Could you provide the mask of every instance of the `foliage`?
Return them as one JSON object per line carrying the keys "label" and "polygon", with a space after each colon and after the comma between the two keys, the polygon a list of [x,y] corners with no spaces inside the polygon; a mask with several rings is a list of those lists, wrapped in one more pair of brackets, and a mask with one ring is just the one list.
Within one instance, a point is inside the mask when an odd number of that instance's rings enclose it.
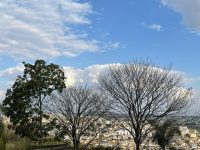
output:
{"label": "foliage", "polygon": [[172,120],[167,120],[165,121],[161,124],[154,124],[155,129],[155,133],[153,137],[153,141],[157,142],[162,149],[165,150],[168,145],[168,147],[170,146],[170,142],[173,140],[174,136],[178,136],[181,135],[180,131],[178,126],[176,126],[174,121]]}
{"label": "foliage", "polygon": [[51,63],[47,65],[45,61],[41,60],[37,60],[34,65],[27,63],[23,62],[25,68],[23,76],[18,76],[16,80],[11,89],[7,89],[6,97],[3,102],[4,109],[3,109],[6,116],[9,117],[13,125],[13,129],[15,129],[15,133],[23,137],[27,137],[34,141],[38,141],[42,142],[43,137],[47,136],[48,129],[45,124],[42,124],[42,118],[48,119],[49,116],[45,114],[44,109],[44,104],[47,96],[51,94],[55,90],[61,91],[65,86],[64,79],[65,79],[63,70],[57,65]]}

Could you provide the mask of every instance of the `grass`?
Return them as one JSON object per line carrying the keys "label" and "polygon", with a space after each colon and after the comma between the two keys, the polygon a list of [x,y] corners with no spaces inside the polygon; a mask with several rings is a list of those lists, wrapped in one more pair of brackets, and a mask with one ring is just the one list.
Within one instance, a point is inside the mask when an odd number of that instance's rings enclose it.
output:
{"label": "grass", "polygon": [[58,142],[53,139],[54,138],[49,138],[44,142],[40,145],[36,143],[30,142],[28,139],[24,138],[19,137],[21,136],[15,135],[15,134],[13,130],[11,130],[5,129],[6,148],[6,150],[33,150],[39,148],[49,148],[61,146],[66,146],[66,143],[62,142]]}
{"label": "grass", "polygon": [[55,144],[49,143],[51,144],[47,143],[43,143],[45,144],[39,145],[35,144],[31,145],[26,149],[31,150],[42,148],[51,148],[63,146],[66,146],[66,144]]}
{"label": "grass", "polygon": [[5,134],[6,144],[6,150],[27,150],[27,147],[28,149],[30,143],[27,139],[19,137],[20,136],[15,135],[13,130],[11,130],[5,129],[5,133],[4,136]]}
{"label": "grass", "polygon": [[48,138],[47,140],[40,145],[36,143],[31,143],[28,148],[28,150],[32,150],[40,148],[50,148],[62,146],[67,146],[67,143],[61,142],[59,142],[52,139],[54,138]]}
{"label": "grass", "polygon": [[24,139],[22,139],[17,141],[10,143],[12,142],[8,142],[6,145],[6,150],[27,150],[29,146],[29,143]]}

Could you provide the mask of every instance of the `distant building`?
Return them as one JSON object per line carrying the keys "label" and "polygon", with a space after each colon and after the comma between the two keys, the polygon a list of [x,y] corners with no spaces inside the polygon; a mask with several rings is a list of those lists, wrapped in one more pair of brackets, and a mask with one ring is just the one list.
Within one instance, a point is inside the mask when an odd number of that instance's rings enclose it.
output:
{"label": "distant building", "polygon": [[192,150],[197,150],[197,148],[198,148],[196,144],[191,144],[191,146]]}
{"label": "distant building", "polygon": [[180,126],[179,128],[182,136],[184,136],[190,133],[188,128],[185,126]]}
{"label": "distant building", "polygon": [[190,138],[197,138],[197,134],[195,133],[191,133],[190,136]]}

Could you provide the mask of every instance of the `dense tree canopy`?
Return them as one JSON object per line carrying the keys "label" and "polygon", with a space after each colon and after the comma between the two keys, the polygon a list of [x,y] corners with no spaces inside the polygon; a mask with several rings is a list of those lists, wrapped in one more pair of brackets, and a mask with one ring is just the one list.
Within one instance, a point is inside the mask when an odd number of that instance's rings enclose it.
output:
{"label": "dense tree canopy", "polygon": [[37,60],[34,65],[27,63],[23,62],[25,68],[23,75],[19,75],[11,88],[7,90],[6,97],[3,102],[4,110],[6,116],[10,118],[16,133],[17,134],[28,137],[33,140],[38,140],[39,138],[41,143],[43,136],[47,136],[47,127],[42,122],[42,118],[48,118],[48,115],[44,111],[44,105],[46,97],[51,94],[55,89],[61,92],[64,87],[65,89],[65,84],[64,82],[65,78],[63,70],[58,65],[52,64],[48,64],[43,60]]}

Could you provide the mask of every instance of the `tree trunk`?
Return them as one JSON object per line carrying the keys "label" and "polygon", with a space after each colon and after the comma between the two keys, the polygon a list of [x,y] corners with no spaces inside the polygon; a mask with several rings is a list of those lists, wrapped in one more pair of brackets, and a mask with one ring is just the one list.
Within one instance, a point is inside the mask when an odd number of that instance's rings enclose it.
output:
{"label": "tree trunk", "polygon": [[141,131],[139,130],[140,128],[138,124],[137,127],[135,130],[135,136],[134,140],[136,145],[136,150],[140,150],[141,140]]}
{"label": "tree trunk", "polygon": [[74,146],[75,149],[78,149],[80,146],[80,142],[78,141],[76,141],[76,144]]}
{"label": "tree trunk", "polygon": [[167,149],[164,147],[166,146],[162,147],[163,150]]}
{"label": "tree trunk", "polygon": [[72,135],[73,141],[74,149],[78,149],[80,146],[80,141],[77,136],[77,131],[75,126],[73,124],[72,129]]}
{"label": "tree trunk", "polygon": [[80,147],[80,143],[79,140],[73,139],[73,141],[74,149],[78,149]]}
{"label": "tree trunk", "polygon": [[136,145],[136,150],[140,150],[140,143],[135,143]]}

